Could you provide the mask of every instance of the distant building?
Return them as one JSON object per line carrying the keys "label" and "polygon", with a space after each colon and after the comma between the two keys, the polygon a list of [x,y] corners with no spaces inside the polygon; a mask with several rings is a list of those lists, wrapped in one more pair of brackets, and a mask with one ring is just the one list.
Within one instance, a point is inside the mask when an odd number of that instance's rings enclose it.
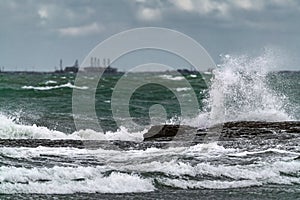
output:
{"label": "distant building", "polygon": [[118,73],[118,72],[117,68],[113,68],[109,66],[107,67],[93,67],[89,66],[91,67],[85,67],[84,70],[86,72],[92,73],[97,72],[105,72],[103,73],[113,74]]}
{"label": "distant building", "polygon": [[110,65],[110,59],[103,59],[103,66],[100,66],[100,59],[95,57],[91,57],[90,62],[90,66],[84,68],[84,71],[90,73],[102,72],[108,74],[115,74],[119,73],[117,69],[118,68],[112,68]]}
{"label": "distant building", "polygon": [[63,63],[62,59],[60,59],[60,70],[62,73],[63,69],[62,65]]}
{"label": "distant building", "polygon": [[69,66],[65,67],[64,72],[70,72],[77,73],[79,68],[78,67],[78,60],[76,60],[74,65],[73,66]]}
{"label": "distant building", "polygon": [[199,72],[192,70],[194,71],[187,69],[178,69],[177,72],[181,73],[183,75],[196,74]]}
{"label": "distant building", "polygon": [[76,60],[73,66],[68,66],[64,68],[66,69],[63,69],[63,62],[61,58],[60,60],[60,68],[59,70],[55,70],[55,73],[77,73],[79,69],[78,60]]}

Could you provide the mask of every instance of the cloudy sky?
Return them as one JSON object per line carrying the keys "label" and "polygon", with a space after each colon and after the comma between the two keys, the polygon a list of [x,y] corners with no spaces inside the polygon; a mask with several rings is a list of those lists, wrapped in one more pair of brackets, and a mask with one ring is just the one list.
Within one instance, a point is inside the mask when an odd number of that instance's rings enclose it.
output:
{"label": "cloudy sky", "polygon": [[58,66],[59,58],[63,59],[65,65],[72,65],[77,58],[80,62],[98,43],[112,35],[128,29],[147,26],[158,26],[177,30],[190,36],[203,45],[218,64],[220,54],[258,54],[266,48],[279,52],[278,55],[286,60],[285,64],[281,65],[281,69],[300,69],[300,1],[294,0],[226,0],[222,1],[210,0],[84,0],[0,0],[0,67],[4,66],[6,70],[51,70]]}

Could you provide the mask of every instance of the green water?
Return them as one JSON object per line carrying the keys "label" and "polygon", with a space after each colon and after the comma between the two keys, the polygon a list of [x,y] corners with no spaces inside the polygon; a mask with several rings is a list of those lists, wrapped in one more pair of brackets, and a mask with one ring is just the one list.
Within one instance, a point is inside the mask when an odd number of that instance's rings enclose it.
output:
{"label": "green water", "polygon": [[[47,87],[52,87],[59,86],[70,83],[74,84],[75,74],[0,74],[0,104],[1,102],[0,111],[8,116],[17,117],[19,121],[25,124],[35,124],[64,132],[71,133],[75,130],[72,114],[72,88],[65,87],[54,89],[47,89]],[[174,93],[167,88],[157,84],[148,84],[136,89],[130,100],[129,108],[131,116],[136,123],[146,125],[150,123],[149,114],[149,108],[155,104],[161,104],[167,111],[168,119],[180,116],[180,105]],[[99,122],[104,130],[115,130],[118,128],[113,118],[111,108],[111,95],[116,84],[122,75],[108,75],[99,80],[96,96],[96,110]],[[300,86],[300,79],[299,73],[271,73],[268,81],[271,88],[278,93],[285,95],[290,103],[287,109],[295,119],[299,118]],[[193,90],[197,96],[199,106],[199,110],[203,110],[203,100],[207,97],[205,91],[212,75],[198,75],[197,79],[188,75],[185,77],[191,85]],[[47,90],[23,89],[24,86],[29,86],[45,88]],[[48,83],[46,81],[56,81]]]}
{"label": "green water", "polygon": [[[237,138],[219,143],[213,142],[185,147],[178,147],[123,150],[112,148],[87,149],[42,146],[36,147],[0,146],[0,187],[1,199],[13,199],[17,198],[36,199],[54,198],[67,199],[173,199],[242,199],[295,199],[299,198],[300,164],[297,158],[300,154],[299,144],[300,140],[299,134],[291,133],[286,137],[274,137],[285,134],[285,130],[281,130],[272,137],[247,139]],[[140,126],[147,127],[151,125],[149,110],[155,105],[159,104],[164,107],[167,115],[166,120],[189,125],[201,126],[213,123],[221,118],[237,121],[241,119],[246,120],[274,121],[299,120],[300,106],[300,72],[269,73],[260,83],[255,74],[238,72],[234,78],[230,72],[217,75],[206,74],[194,76],[188,75],[184,76],[192,88],[178,87],[176,83],[181,80],[174,75],[162,76],[158,74],[154,76],[174,83],[171,88],[153,82],[134,89],[127,105],[126,99],[117,99],[117,104],[129,107],[130,119]],[[17,145],[20,138],[29,142],[39,138],[62,139],[58,136],[77,136],[73,117],[72,102],[73,90],[88,91],[93,88],[74,85],[76,74],[17,74],[1,73],[0,78],[0,134],[2,138],[11,138]],[[121,79],[123,75],[104,75],[98,83],[95,98],[95,109],[99,123],[109,137],[116,135],[129,137],[128,131],[118,126],[112,111],[112,98],[115,86]],[[191,91],[195,93],[199,107],[195,111],[200,114],[197,119],[192,116],[182,120],[182,107],[190,105],[190,101],[179,102],[178,96],[188,95]],[[103,133],[87,130],[76,130],[92,138],[105,138]],[[130,81],[138,82],[147,78],[148,74],[136,74]],[[87,121],[90,113],[83,113],[79,118]],[[129,87],[120,92],[128,93],[133,89]],[[122,122],[126,123],[129,119],[121,118]],[[86,80],[91,80],[92,76],[86,76]],[[251,134],[251,129],[247,129],[247,134]],[[167,122],[163,120],[158,122],[163,124]],[[132,133],[142,135],[140,131]]]}
{"label": "green water", "polygon": [[[52,87],[59,86],[70,83],[74,84],[75,74],[0,74],[0,90],[1,94],[0,99],[1,105],[0,109],[2,113],[9,115],[8,116],[17,117],[19,121],[25,124],[34,124],[69,133],[75,131],[72,115],[72,88],[65,87],[54,89],[47,89],[47,87]],[[166,87],[156,84],[147,84],[137,89],[131,97],[129,106],[131,115],[137,123],[145,125],[149,124],[149,116],[148,112],[150,107],[155,104],[162,104],[166,109],[169,119],[176,116],[180,116],[180,105],[174,94]],[[118,128],[113,119],[110,101],[114,86],[121,77],[121,75],[107,75],[100,80],[98,86],[96,94],[96,110],[99,121],[104,130],[115,130]],[[201,109],[204,93],[199,93],[208,87],[201,77],[197,78],[186,76],[194,90],[198,98],[199,105],[199,109]],[[46,90],[32,89],[23,89],[24,86],[40,87]],[[56,81],[49,83],[46,81]],[[211,76],[208,74],[207,79]]]}

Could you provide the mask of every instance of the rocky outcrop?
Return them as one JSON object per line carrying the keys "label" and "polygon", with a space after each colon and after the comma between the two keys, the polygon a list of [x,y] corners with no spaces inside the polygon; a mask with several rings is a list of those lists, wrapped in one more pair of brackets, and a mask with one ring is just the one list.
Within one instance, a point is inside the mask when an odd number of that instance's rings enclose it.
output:
{"label": "rocky outcrop", "polygon": [[148,131],[148,132],[143,135],[144,139],[144,141],[154,140],[156,141],[160,141],[160,138],[164,140],[164,141],[173,140],[173,139],[175,136],[179,138],[183,139],[184,136],[191,135],[189,136],[194,135],[197,133],[197,129],[196,128],[184,125],[159,125],[155,126],[152,126]]}
{"label": "rocky outcrop", "polygon": [[[152,126],[147,133],[144,134],[144,142],[120,141],[75,140],[60,140],[38,139],[0,139],[0,147],[32,147],[34,148],[39,146],[56,147],[94,148],[113,149],[121,149],[125,150],[134,149],[144,149],[152,147],[162,148],[170,146],[170,141],[174,141],[175,145],[188,145],[200,143],[207,141],[217,141],[215,140],[226,142],[235,141],[243,138],[252,140],[256,139],[260,140],[260,138],[266,139],[271,138],[280,141],[300,137],[300,122],[295,121],[289,122],[264,122],[245,121],[241,122],[230,122],[218,125],[205,129],[197,129],[197,128],[184,125],[164,125]],[[300,157],[296,159],[300,160]]]}
{"label": "rocky outcrop", "polygon": [[[271,122],[243,121],[238,122],[229,122],[222,124],[217,125],[206,129],[198,129],[193,127],[182,125],[163,125],[153,126],[144,136],[144,141],[156,140],[171,140],[173,137],[184,136],[196,135],[198,140],[202,138],[209,137],[213,136],[219,140],[226,140],[232,138],[251,138],[259,136],[260,137],[289,137],[293,134],[297,134],[300,133],[300,122],[296,121],[282,122]],[[279,133],[286,133],[284,134],[277,134]]]}

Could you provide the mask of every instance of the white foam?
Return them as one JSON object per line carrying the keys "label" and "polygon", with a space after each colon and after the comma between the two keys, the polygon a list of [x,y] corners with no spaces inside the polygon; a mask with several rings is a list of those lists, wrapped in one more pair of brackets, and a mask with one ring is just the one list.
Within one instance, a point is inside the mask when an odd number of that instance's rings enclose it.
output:
{"label": "white foam", "polygon": [[273,90],[268,86],[267,77],[269,70],[272,66],[276,65],[272,53],[266,52],[263,55],[252,58],[244,55],[240,56],[231,56],[229,55],[223,56],[223,62],[217,69],[213,70],[213,76],[212,83],[208,92],[209,99],[204,100],[205,107],[203,112],[199,115],[209,116],[209,123],[206,124],[216,124],[231,121],[241,121],[245,120],[264,121],[285,121],[292,120],[292,117],[284,110],[289,104],[287,97]]}
{"label": "white foam", "polygon": [[[56,166],[52,168],[34,168],[26,169],[28,168],[5,167],[0,167],[0,193],[4,194],[19,193],[33,193],[54,194],[58,194],[87,193],[116,193],[139,192],[149,192],[155,190],[151,179],[144,179],[137,175],[117,172],[113,172],[107,176],[103,176],[103,167],[58,167]],[[80,181],[76,181],[76,179],[83,179]],[[48,180],[43,182],[39,180]]]}
{"label": "white foam", "polygon": [[61,88],[65,88],[80,89],[85,90],[89,88],[85,86],[80,87],[78,86],[73,85],[73,84],[69,83],[71,82],[65,84],[53,86],[22,86],[22,89],[26,89],[41,90],[49,90]]}
{"label": "white foam", "polygon": [[47,129],[49,128],[43,127],[39,127],[35,125],[29,126],[31,125],[26,125],[16,124],[13,120],[6,117],[2,115],[0,115],[0,138],[5,139],[50,139],[54,138],[59,139],[66,139],[70,138],[69,136],[64,133],[57,131]]}
{"label": "white foam", "polygon": [[53,80],[49,80],[45,82],[46,85],[51,84],[56,84],[58,82]]}
{"label": "white foam", "polygon": [[231,181],[213,180],[214,181],[204,179],[199,181],[189,180],[181,180],[180,178],[174,179],[163,179],[159,180],[160,183],[171,186],[185,189],[190,188],[209,188],[214,189],[247,187],[256,185],[257,186],[265,184],[300,184],[300,178],[296,176],[285,176],[280,173],[299,173],[300,167],[299,161],[277,161],[272,163],[264,162],[247,165],[225,165],[221,164],[215,165],[207,163],[200,163],[194,166],[188,163],[184,163],[173,160],[168,162],[159,162],[155,161],[150,163],[138,164],[130,166],[124,166],[120,169],[133,170],[140,172],[158,172],[180,177],[186,175],[194,177],[198,177],[202,175],[207,175],[211,177],[221,178],[228,177],[232,179]]}
{"label": "white foam", "polygon": [[104,134],[104,133],[97,132],[89,129],[85,130],[80,130],[73,133],[72,136],[79,137],[82,139],[95,140],[113,140],[132,141],[143,141],[143,136],[147,131],[147,129],[144,130],[139,132],[131,133],[128,129],[124,127],[120,127],[116,132],[109,131]]}
{"label": "white foam", "polygon": [[43,127],[35,125],[24,125],[15,123],[13,119],[8,118],[0,114],[0,138],[5,139],[63,139],[86,140],[118,140],[135,141],[139,141],[143,140],[143,134],[147,131],[146,129],[142,131],[138,132],[132,133],[127,129],[122,126],[118,131],[114,132],[109,132],[105,133],[101,132],[97,132],[92,130],[80,130],[75,132],[71,134],[67,134],[59,131],[51,130],[46,127]]}
{"label": "white foam", "polygon": [[183,80],[186,79],[182,76],[177,76],[173,77],[172,75],[161,75],[158,77],[165,79],[179,81],[179,80]]}
{"label": "white foam", "polygon": [[[133,160],[143,160],[143,162],[126,163],[125,159],[128,159],[128,155],[123,154],[118,158],[124,157],[121,163],[116,165],[113,162],[109,165],[116,170],[141,172],[158,172],[173,176],[181,176],[186,175],[194,177],[200,177],[204,175],[221,178],[228,177],[233,180],[229,182],[219,181],[209,181],[204,179],[199,186],[203,187],[204,182],[211,185],[205,188],[217,188],[244,187],[255,185],[270,184],[291,184],[300,183],[300,176],[284,176],[282,173],[290,174],[295,173],[300,175],[300,162],[291,158],[284,160],[262,161],[246,165],[240,165],[215,164],[207,162],[203,162],[196,164],[187,163],[176,159],[181,156],[187,156],[203,160],[219,157],[220,158],[229,155],[231,155],[238,150],[234,149],[226,149],[214,143],[210,144],[205,144],[197,145],[187,148],[170,148],[166,150],[162,150],[152,149],[152,151],[138,152],[141,154],[136,154],[144,157],[137,159],[138,157],[130,158]],[[269,149],[272,151],[283,153],[287,153],[284,151]],[[193,181],[189,180],[189,184],[194,185]]]}
{"label": "white foam", "polygon": [[247,151],[239,152],[238,153],[230,154],[230,156],[243,157],[250,155],[253,155],[267,153],[272,153],[285,154],[289,154],[299,156],[300,154],[300,153],[284,150],[271,148],[269,149],[268,149],[260,151],[250,151],[252,152]]}
{"label": "white foam", "polygon": [[[233,155],[242,156],[249,152],[241,152],[237,153],[239,149],[227,149],[214,143],[202,144],[189,147],[172,147],[165,149],[151,148],[144,150],[131,150],[127,151],[96,149],[56,148],[41,147],[35,148],[11,148],[5,147],[1,148],[2,155],[19,158],[39,158],[40,154],[60,156],[62,160],[65,156],[73,160],[79,160],[88,158],[106,164],[101,166],[91,167],[80,167],[80,162],[66,163],[74,167],[33,168],[29,169],[12,167],[0,167],[0,192],[11,193],[15,192],[34,193],[64,193],[87,192],[106,192],[110,193],[119,192],[151,191],[155,190],[152,179],[143,177],[136,174],[155,173],[162,173],[166,176],[162,178],[158,177],[156,179],[160,184],[184,189],[195,188],[205,188],[216,189],[235,188],[264,185],[269,184],[300,184],[300,162],[296,160],[279,158],[263,161],[258,161],[247,165],[236,163],[233,165],[212,162],[218,157],[231,156]],[[189,163],[177,158],[182,157],[192,157],[197,160],[204,160],[197,163],[193,162]],[[270,149],[263,152],[268,152],[291,153],[283,150]],[[107,176],[102,176],[112,171],[119,171]],[[45,182],[38,182],[39,179],[46,179],[51,181]],[[207,180],[205,176],[214,177],[215,180]],[[63,191],[59,188],[62,186],[68,188]],[[74,181],[74,179],[85,179],[82,181]],[[285,174],[296,174],[295,176],[283,175]],[[223,180],[225,176],[231,180]],[[195,178],[188,178],[181,178],[186,176]],[[93,184],[98,186],[91,187]]]}
{"label": "white foam", "polygon": [[191,88],[183,87],[185,88],[176,88],[177,93],[178,92],[187,91],[191,90]]}
{"label": "white foam", "polygon": [[263,185],[257,181],[250,180],[234,181],[227,181],[211,180],[199,181],[189,180],[189,181],[178,179],[168,179],[164,178],[166,179],[161,179],[158,181],[167,186],[175,187],[183,189],[199,189],[203,188],[210,189],[220,189],[237,188],[254,186],[258,186]]}
{"label": "white foam", "polygon": [[[110,169],[126,171],[126,170],[146,172],[163,172],[169,174],[180,174],[184,171],[192,172],[193,167],[185,163],[176,161],[174,158],[181,156],[187,156],[197,158],[203,158],[203,159],[223,156],[228,153],[232,152],[232,150],[224,148],[215,144],[203,144],[190,147],[172,147],[165,149],[153,148],[149,148],[145,150],[129,150],[125,151],[119,150],[99,149],[81,149],[65,147],[43,147],[41,146],[36,148],[22,147],[4,147],[0,148],[1,154],[11,158],[17,158],[38,159],[41,154],[46,155],[63,158],[68,157],[69,159],[78,160],[89,158],[102,163],[105,162]],[[75,166],[79,163],[66,163],[69,165]]]}

